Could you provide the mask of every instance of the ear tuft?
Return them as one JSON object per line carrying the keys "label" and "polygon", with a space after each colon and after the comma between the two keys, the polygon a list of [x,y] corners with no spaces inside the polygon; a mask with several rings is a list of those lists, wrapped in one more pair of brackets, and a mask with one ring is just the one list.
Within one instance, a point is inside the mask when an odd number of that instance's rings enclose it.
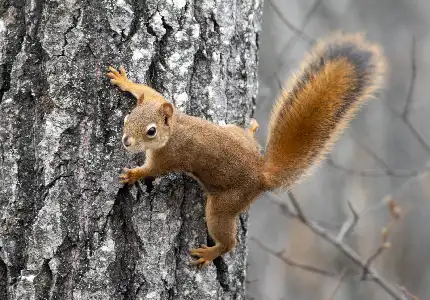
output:
{"label": "ear tuft", "polygon": [[165,119],[165,124],[168,125],[169,125],[169,121],[173,114],[174,107],[173,106],[171,103],[164,103],[161,105],[161,109]]}

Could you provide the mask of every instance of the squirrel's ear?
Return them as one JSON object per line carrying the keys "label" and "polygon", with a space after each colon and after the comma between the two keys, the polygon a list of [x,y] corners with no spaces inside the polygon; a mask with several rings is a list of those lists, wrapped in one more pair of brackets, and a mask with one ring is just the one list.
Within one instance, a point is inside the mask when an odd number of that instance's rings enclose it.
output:
{"label": "squirrel's ear", "polygon": [[144,101],[144,94],[143,94],[138,98],[137,103],[137,105],[141,105]]}
{"label": "squirrel's ear", "polygon": [[165,119],[165,124],[168,125],[169,125],[170,118],[172,117],[174,108],[172,104],[170,103],[163,103],[161,106],[161,108],[163,115]]}

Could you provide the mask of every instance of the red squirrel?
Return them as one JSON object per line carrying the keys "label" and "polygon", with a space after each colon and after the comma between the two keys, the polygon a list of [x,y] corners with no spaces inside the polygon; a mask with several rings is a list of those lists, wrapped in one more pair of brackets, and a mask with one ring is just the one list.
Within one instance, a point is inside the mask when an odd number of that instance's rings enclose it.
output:
{"label": "red squirrel", "polygon": [[137,106],[124,118],[123,144],[126,150],[132,152],[146,152],[146,160],[143,166],[125,170],[120,176],[121,183],[132,184],[145,176],[158,176],[171,171],[184,172],[197,179],[207,195],[206,216],[208,230],[215,243],[212,247],[204,246],[191,250],[191,255],[199,258],[190,263],[202,266],[208,264],[218,257],[232,250],[236,244],[236,219],[238,214],[246,210],[256,198],[266,191],[283,187],[288,188],[309,172],[312,167],[321,161],[359,108],[382,85],[386,62],[379,45],[367,42],[362,34],[345,34],[337,33],[318,42],[303,62],[300,70],[286,84],[271,113],[268,137],[265,154],[260,153],[258,144],[254,137],[258,125],[254,120],[248,128],[244,129],[235,125],[218,125],[206,120],[180,112],[159,93],[146,85],[135,83],[128,79],[123,66],[118,71],[111,66],[107,75],[116,86],[133,94],[137,100]]}

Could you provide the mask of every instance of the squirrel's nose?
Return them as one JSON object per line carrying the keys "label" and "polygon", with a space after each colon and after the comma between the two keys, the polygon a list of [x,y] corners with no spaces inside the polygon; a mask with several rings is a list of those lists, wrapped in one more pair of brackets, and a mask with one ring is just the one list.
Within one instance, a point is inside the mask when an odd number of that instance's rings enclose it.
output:
{"label": "squirrel's nose", "polygon": [[131,142],[129,136],[124,136],[123,139],[123,143],[125,147],[129,147],[131,144]]}

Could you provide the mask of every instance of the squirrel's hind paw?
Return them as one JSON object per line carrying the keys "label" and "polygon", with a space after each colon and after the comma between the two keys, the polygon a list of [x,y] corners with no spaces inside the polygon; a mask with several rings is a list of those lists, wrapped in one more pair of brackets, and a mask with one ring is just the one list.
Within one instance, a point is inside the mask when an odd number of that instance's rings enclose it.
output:
{"label": "squirrel's hind paw", "polygon": [[196,266],[200,267],[204,267],[210,264],[212,261],[208,260],[210,261],[203,259],[205,258],[200,258],[197,260],[190,261],[190,264]]}
{"label": "squirrel's hind paw", "polygon": [[192,256],[200,257],[199,258],[199,259],[191,261],[190,264],[202,267],[209,265],[215,258],[219,256],[217,253],[218,252],[215,246],[213,247],[208,247],[205,245],[201,245],[201,248],[193,249],[190,251]]}

